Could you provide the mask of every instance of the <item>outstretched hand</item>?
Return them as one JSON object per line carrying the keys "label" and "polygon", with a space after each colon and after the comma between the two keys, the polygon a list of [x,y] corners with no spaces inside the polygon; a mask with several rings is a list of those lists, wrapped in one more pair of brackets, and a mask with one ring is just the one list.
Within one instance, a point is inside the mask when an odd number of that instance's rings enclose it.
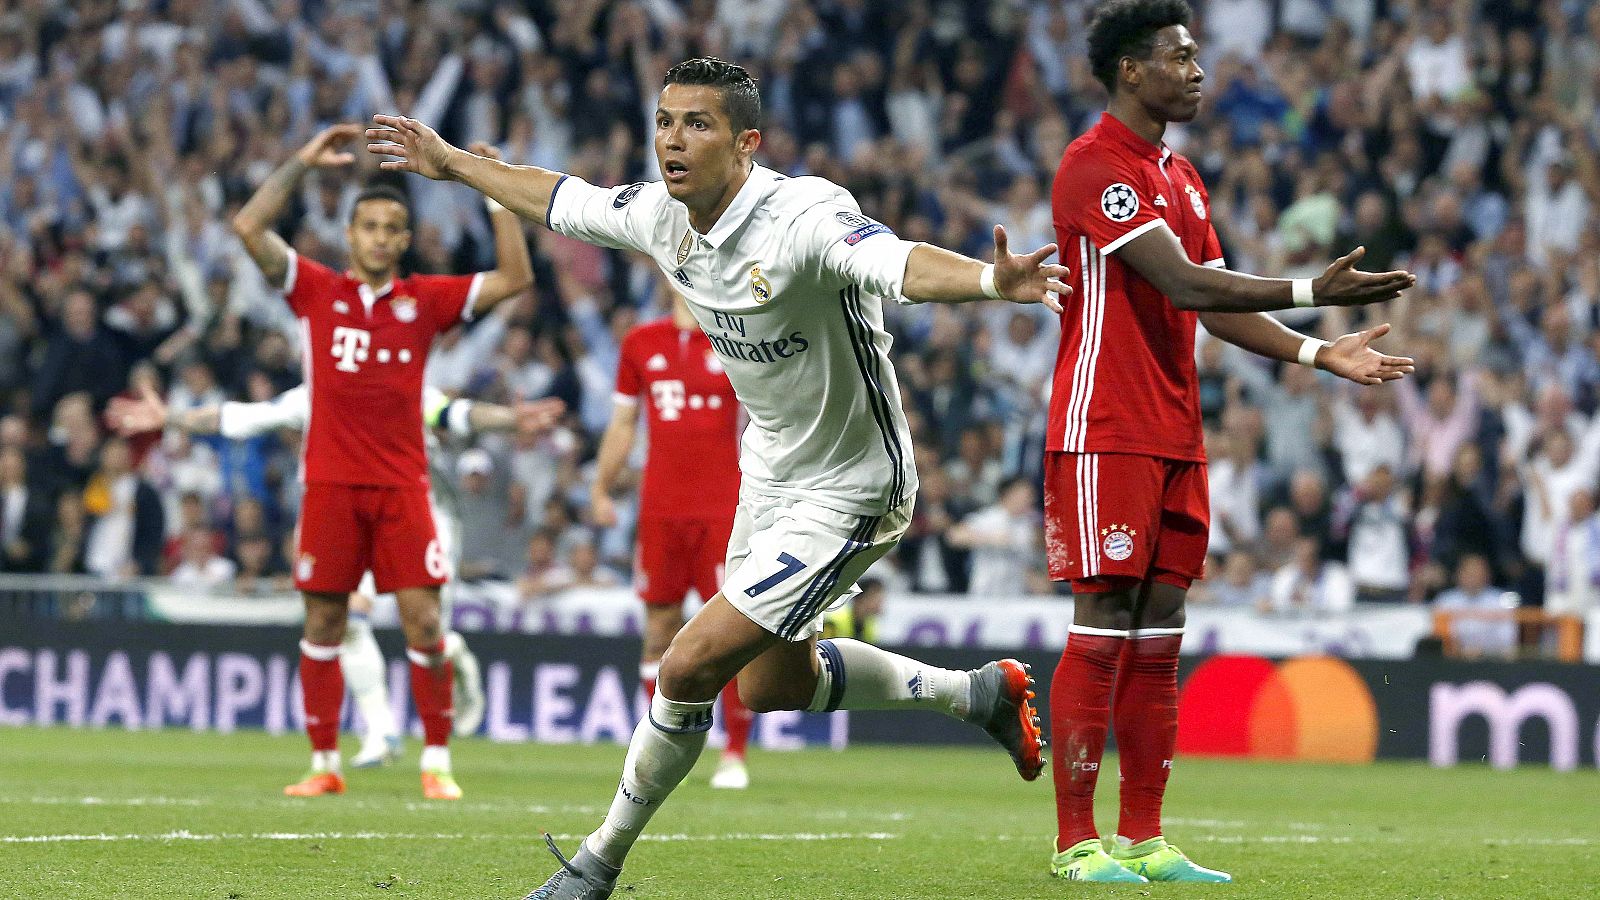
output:
{"label": "outstretched hand", "polygon": [[1062,280],[1068,277],[1069,271],[1065,266],[1045,263],[1056,251],[1058,245],[1051,243],[1026,255],[1014,255],[1009,252],[1007,237],[1003,226],[996,224],[994,228],[995,255],[994,274],[995,287],[1006,300],[1019,304],[1042,303],[1056,313],[1062,313],[1060,298],[1070,294],[1071,288]]}
{"label": "outstretched hand", "polygon": [[381,161],[379,168],[386,171],[403,171],[412,172],[434,180],[448,179],[448,166],[451,156],[462,151],[447,142],[430,127],[408,116],[374,115],[373,120],[379,127],[368,128],[365,133],[368,140],[367,151],[377,155],[395,157]]}
{"label": "outstretched hand", "polygon": [[1407,271],[1371,273],[1356,270],[1354,266],[1365,254],[1365,246],[1358,246],[1355,250],[1333,262],[1313,283],[1313,295],[1318,306],[1357,306],[1397,299],[1403,291],[1415,285],[1416,277]]}
{"label": "outstretched hand", "polygon": [[1320,368],[1362,385],[1374,385],[1399,379],[1415,371],[1414,360],[1408,357],[1388,356],[1372,348],[1370,342],[1389,333],[1391,326],[1387,323],[1369,329],[1344,335],[1319,351],[1316,359]]}
{"label": "outstretched hand", "polygon": [[361,126],[356,124],[336,124],[322,130],[297,152],[298,158],[309,168],[328,168],[349,165],[355,161],[354,154],[341,148],[361,135]]}
{"label": "outstretched hand", "polygon": [[107,424],[120,435],[126,437],[161,430],[168,422],[168,408],[157,392],[148,385],[140,385],[140,396],[135,398],[113,397],[108,404],[106,414]]}
{"label": "outstretched hand", "polygon": [[517,432],[525,436],[533,436],[542,435],[558,424],[566,410],[564,402],[557,398],[548,398],[540,400],[520,402],[513,407],[517,420]]}

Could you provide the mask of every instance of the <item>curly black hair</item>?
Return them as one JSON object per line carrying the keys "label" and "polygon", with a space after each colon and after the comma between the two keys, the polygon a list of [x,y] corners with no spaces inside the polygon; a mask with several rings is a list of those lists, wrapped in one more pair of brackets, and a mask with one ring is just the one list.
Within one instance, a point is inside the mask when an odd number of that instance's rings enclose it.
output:
{"label": "curly black hair", "polygon": [[1146,58],[1154,51],[1154,34],[1164,28],[1176,25],[1189,26],[1193,11],[1186,0],[1108,0],[1096,7],[1088,28],[1088,55],[1092,73],[1111,93],[1115,91],[1120,60],[1125,57]]}
{"label": "curly black hair", "polygon": [[675,65],[666,74],[663,85],[708,85],[719,89],[734,135],[746,130],[759,127],[761,115],[761,99],[754,80],[742,66],[713,57],[688,59]]}

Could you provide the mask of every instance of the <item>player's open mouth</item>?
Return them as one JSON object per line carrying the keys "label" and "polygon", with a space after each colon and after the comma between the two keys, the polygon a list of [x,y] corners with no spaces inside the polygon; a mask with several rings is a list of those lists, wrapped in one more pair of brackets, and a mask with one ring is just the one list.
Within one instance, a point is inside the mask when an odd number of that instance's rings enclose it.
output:
{"label": "player's open mouth", "polygon": [[688,175],[688,169],[680,162],[670,160],[663,163],[663,174],[666,180],[672,182],[681,182]]}

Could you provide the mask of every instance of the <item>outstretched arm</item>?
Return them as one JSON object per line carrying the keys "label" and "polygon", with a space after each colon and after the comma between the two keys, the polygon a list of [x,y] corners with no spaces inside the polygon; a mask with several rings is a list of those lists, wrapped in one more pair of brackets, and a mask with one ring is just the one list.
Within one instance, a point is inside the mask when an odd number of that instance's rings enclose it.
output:
{"label": "outstretched arm", "polygon": [[382,170],[412,172],[434,180],[454,180],[472,187],[519,216],[544,224],[556,186],[565,175],[533,166],[513,166],[492,158],[475,154],[449,144],[430,127],[411,117],[376,115],[374,119],[378,126],[366,130],[368,152],[396,158],[383,160],[379,165]]}
{"label": "outstretched arm", "polygon": [[626,401],[619,399],[614,401],[612,415],[603,435],[597,454],[596,473],[591,488],[590,519],[595,526],[612,527],[618,522],[612,495],[618,477],[634,445],[637,430],[638,404],[630,398]]}
{"label": "outstretched arm", "polygon": [[308,169],[348,165],[354,161],[353,154],[337,149],[360,134],[358,125],[335,125],[323,130],[286,162],[271,173],[233,218],[233,229],[271,286],[283,288],[288,274],[289,245],[270,228],[282,214],[299,180]]}
{"label": "outstretched arm", "polygon": [[220,427],[220,407],[212,406],[195,408],[173,415],[158,393],[147,385],[142,387],[137,398],[112,397],[105,413],[108,426],[124,437],[158,431],[170,426],[189,434],[206,435],[219,433]]}
{"label": "outstretched arm", "polygon": [[1371,348],[1371,342],[1389,332],[1390,326],[1385,324],[1364,331],[1347,334],[1330,343],[1308,337],[1287,327],[1272,317],[1261,313],[1252,314],[1205,312],[1200,315],[1201,322],[1211,335],[1259,355],[1286,362],[1297,362],[1327,371],[1360,384],[1369,385],[1399,379],[1415,371],[1412,358],[1388,356]]}
{"label": "outstretched arm", "polygon": [[[472,313],[475,318],[487,313],[503,300],[532,287],[534,277],[529,251],[522,224],[517,214],[491,199],[489,206],[496,252],[496,268],[485,273]],[[474,154],[494,160],[500,160],[500,151],[491,145],[479,142],[471,147]]]}
{"label": "outstretched arm", "polygon": [[902,294],[913,302],[937,302],[956,303],[985,298],[1000,299],[1021,304],[1042,303],[1057,313],[1063,311],[1057,296],[1068,294],[1071,290],[1062,280],[1069,274],[1066,267],[1045,262],[1057,249],[1053,243],[1025,255],[1011,255],[1003,226],[994,226],[995,262],[991,267],[970,258],[930,244],[916,244],[907,259]]}
{"label": "outstretched arm", "polygon": [[1356,306],[1396,299],[1415,282],[1415,275],[1402,271],[1367,273],[1353,269],[1365,252],[1362,246],[1333,262],[1319,278],[1300,280],[1265,278],[1192,263],[1174,233],[1163,224],[1149,229],[1116,250],[1116,254],[1181,309],[1203,312],[1261,312],[1303,306]]}

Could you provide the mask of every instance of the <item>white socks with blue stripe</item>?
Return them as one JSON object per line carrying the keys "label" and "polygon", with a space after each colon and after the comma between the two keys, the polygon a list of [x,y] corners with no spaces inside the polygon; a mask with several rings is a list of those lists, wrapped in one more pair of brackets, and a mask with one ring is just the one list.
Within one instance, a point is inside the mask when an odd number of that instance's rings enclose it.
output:
{"label": "white socks with blue stripe", "polygon": [[817,642],[817,651],[821,665],[816,691],[807,710],[813,712],[829,712],[840,709],[869,710],[912,708],[932,709],[956,718],[964,718],[970,708],[970,677],[967,672],[943,669],[893,653],[857,640],[839,638]]}
{"label": "white socks with blue stripe", "polygon": [[646,825],[667,797],[690,772],[704,747],[711,724],[714,701],[687,703],[668,700],[658,688],[651,703],[649,716],[637,726],[630,743],[619,788],[604,822],[585,841],[587,848],[604,862],[620,868],[626,855]]}

